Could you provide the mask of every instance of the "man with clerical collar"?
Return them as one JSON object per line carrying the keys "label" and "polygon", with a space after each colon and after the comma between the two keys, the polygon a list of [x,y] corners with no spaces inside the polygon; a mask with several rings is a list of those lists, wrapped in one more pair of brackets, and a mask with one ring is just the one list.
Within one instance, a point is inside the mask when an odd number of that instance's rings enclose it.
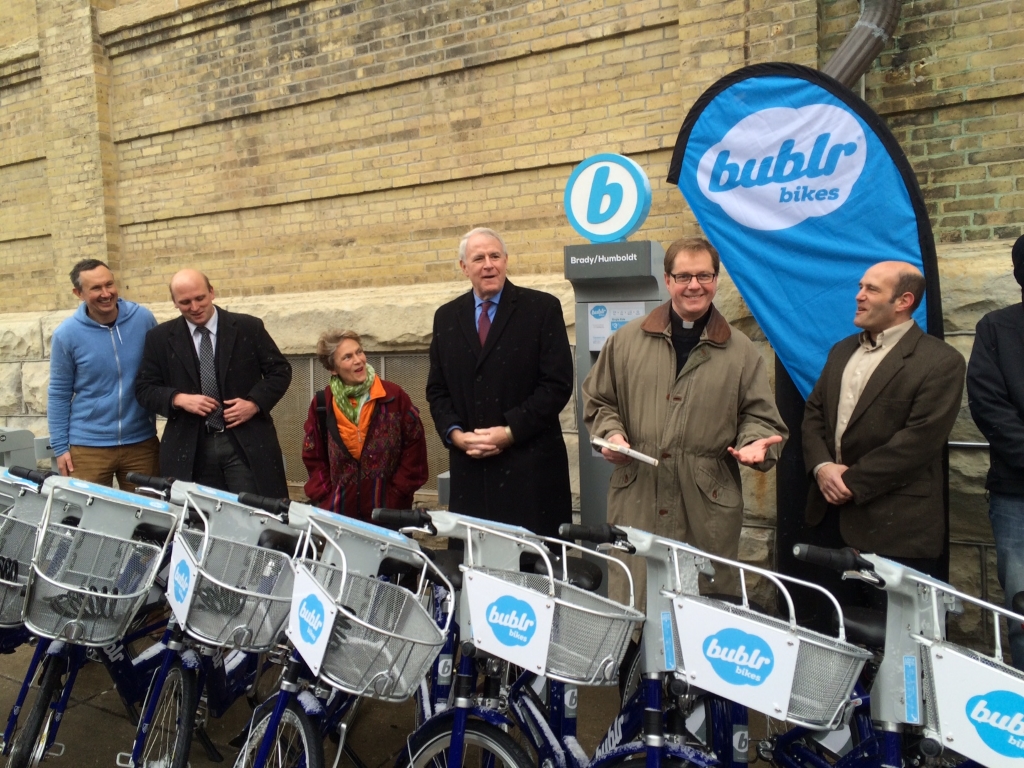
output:
{"label": "man with clerical collar", "polygon": [[898,560],[925,573],[940,575],[940,557],[946,541],[942,452],[960,408],[966,365],[962,355],[941,340],[925,334],[911,317],[925,295],[925,278],[914,265],[890,260],[870,267],[859,282],[853,323],[862,330],[832,347],[821,375],[807,401],[802,428],[804,463],[813,477],[808,496],[806,522],[820,527],[821,544],[845,545]]}
{"label": "man with clerical collar", "polygon": [[[754,344],[740,331],[732,327],[712,304],[718,286],[719,254],[707,240],[695,237],[677,240],[666,250],[664,280],[671,299],[643,318],[634,320],[610,336],[582,386],[585,423],[591,436],[629,447],[660,460],[657,468],[604,448],[603,456],[615,465],[608,493],[608,522],[633,526],[733,559],[737,559],[743,509],[739,464],[765,472],[775,465],[788,431],[778,412],[769,383],[766,363]],[[736,592],[737,574],[720,567],[712,592]],[[627,558],[641,596],[645,577],[644,564]],[[610,595],[624,597],[623,584],[610,580]]]}

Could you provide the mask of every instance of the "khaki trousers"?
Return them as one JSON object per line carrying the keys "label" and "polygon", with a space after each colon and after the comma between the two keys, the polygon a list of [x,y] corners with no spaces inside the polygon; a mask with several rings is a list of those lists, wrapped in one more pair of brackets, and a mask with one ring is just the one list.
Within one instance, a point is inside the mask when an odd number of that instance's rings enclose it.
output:
{"label": "khaki trousers", "polygon": [[133,492],[136,486],[127,480],[127,473],[134,472],[150,475],[159,475],[159,439],[154,436],[148,440],[132,445],[109,447],[70,446],[71,459],[75,469],[71,476],[82,480],[112,487],[116,475],[118,487],[127,492]]}

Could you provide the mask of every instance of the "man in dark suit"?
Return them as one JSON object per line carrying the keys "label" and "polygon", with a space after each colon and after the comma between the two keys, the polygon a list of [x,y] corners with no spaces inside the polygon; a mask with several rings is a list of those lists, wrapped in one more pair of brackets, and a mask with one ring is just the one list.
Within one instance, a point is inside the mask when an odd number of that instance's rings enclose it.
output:
{"label": "man in dark suit", "polygon": [[214,305],[214,290],[203,273],[189,269],[176,273],[170,283],[171,298],[182,316],[153,328],[146,336],[143,359],[136,381],[136,397],[144,407],[167,418],[160,449],[160,470],[163,475],[201,483],[235,493],[245,491],[282,499],[288,495],[282,455],[270,411],[289,388],[292,369],[258,318],[222,310]]}
{"label": "man in dark suit", "polygon": [[942,459],[944,447],[960,407],[966,365],[962,356],[943,341],[923,333],[910,316],[922,300],[926,282],[918,269],[904,262],[883,262],[870,267],[861,280],[854,323],[862,332],[838,342],[831,350],[823,371],[806,404],[802,432],[805,465],[816,482],[811,483],[806,511],[806,522],[836,531],[834,537],[859,550],[888,557],[935,576],[946,540]]}
{"label": "man in dark suit", "polygon": [[500,522],[521,525],[543,535],[556,535],[559,524],[571,521],[571,498],[566,450],[558,416],[572,395],[573,363],[559,300],[549,294],[515,286],[505,278],[508,258],[503,240],[493,229],[476,228],[462,238],[459,248],[460,267],[473,286],[471,291],[440,307],[435,314],[426,394],[435,426],[450,450],[451,510]]}

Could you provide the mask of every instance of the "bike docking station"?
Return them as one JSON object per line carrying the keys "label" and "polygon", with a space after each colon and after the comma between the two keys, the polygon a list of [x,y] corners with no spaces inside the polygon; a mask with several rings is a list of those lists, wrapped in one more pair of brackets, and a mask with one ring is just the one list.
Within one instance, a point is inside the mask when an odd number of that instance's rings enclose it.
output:
{"label": "bike docking station", "polygon": [[[575,296],[577,425],[579,437],[580,504],[582,525],[599,525],[607,522],[607,489],[614,467],[590,443],[583,417],[581,384],[593,366],[604,343],[611,334],[630,321],[644,316],[669,298],[663,277],[664,250],[660,243],[646,240],[630,241],[626,239],[640,228],[650,210],[652,195],[649,179],[637,163],[621,155],[599,154],[580,163],[569,177],[564,197],[565,210],[571,226],[590,244],[564,246],[564,275],[573,287]],[[600,594],[606,594],[606,572]]]}

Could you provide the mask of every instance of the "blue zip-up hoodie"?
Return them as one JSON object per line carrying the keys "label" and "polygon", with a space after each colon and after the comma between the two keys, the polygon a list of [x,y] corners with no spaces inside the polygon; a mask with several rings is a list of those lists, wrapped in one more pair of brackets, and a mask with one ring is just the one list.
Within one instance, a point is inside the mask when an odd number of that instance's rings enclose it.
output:
{"label": "blue zip-up hoodie", "polygon": [[47,414],[51,445],[56,456],[67,453],[71,444],[92,447],[113,447],[136,444],[155,436],[155,417],[140,406],[134,393],[136,375],[141,361],[146,333],[157,324],[151,311],[137,304],[118,298],[118,317],[112,327],[97,323],[88,316],[85,302],[81,303],[74,315],[60,324],[54,332],[52,339]]}

